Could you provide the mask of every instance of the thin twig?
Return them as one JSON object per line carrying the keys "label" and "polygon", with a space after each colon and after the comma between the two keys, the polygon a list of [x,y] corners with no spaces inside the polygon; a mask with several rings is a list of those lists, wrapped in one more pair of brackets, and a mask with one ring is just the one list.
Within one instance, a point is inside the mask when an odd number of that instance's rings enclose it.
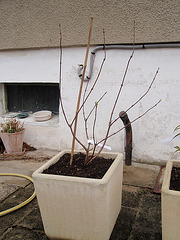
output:
{"label": "thin twig", "polygon": [[[88,131],[87,125],[87,121],[85,113],[85,104],[83,104],[83,115],[85,126],[85,132],[87,140],[89,140]],[[83,102],[84,102],[86,94],[90,79],[89,79],[86,84],[83,96]],[[91,72],[94,65],[94,62],[95,58],[94,56],[93,63],[91,68]]]}
{"label": "thin twig", "polygon": [[95,113],[94,117],[93,130],[93,141],[95,145],[95,129],[97,117],[97,108],[98,104],[99,103],[95,102]]}
{"label": "thin twig", "polygon": [[[160,99],[157,103],[147,110],[141,115],[140,115],[132,121],[127,124],[127,125],[122,127],[122,128],[108,136],[109,137],[106,137],[97,143],[97,145],[103,142],[104,140],[104,142],[111,137],[115,135],[121,131],[128,126],[136,121],[141,118],[145,115],[151,110],[157,106],[161,101]],[[98,157],[101,151],[99,151],[96,155],[91,158],[86,164],[87,165],[91,163],[96,157]]]}
{"label": "thin twig", "polygon": [[[89,140],[88,129],[87,125],[87,121],[85,113],[85,105],[83,105],[83,116],[85,127],[85,129],[86,139]],[[87,88],[89,81],[88,81],[86,85],[86,86],[83,97],[83,102],[85,97],[85,96],[87,89]]]}
{"label": "thin twig", "polygon": [[89,91],[86,97],[79,108],[79,110],[76,114],[70,125],[72,125],[77,117],[77,116],[81,110],[83,106],[86,102],[94,89],[95,86],[99,78],[103,68],[106,58],[106,52],[105,37],[105,32],[103,28],[104,43],[104,57],[101,64],[99,71],[93,85]]}
{"label": "thin twig", "polygon": [[80,143],[80,140],[75,136],[73,131],[72,128],[73,127],[69,124],[64,108],[62,98],[61,87],[62,89],[62,40],[61,25],[59,25],[60,37],[60,64],[59,79],[59,85],[60,101],[61,107],[64,118],[66,122],[66,123],[70,129],[70,130],[72,134],[72,135],[79,144],[80,144],[86,151],[87,149],[84,144],[83,145],[81,141]]}
{"label": "thin twig", "polygon": [[117,105],[118,100],[122,90],[126,77],[129,67],[131,60],[133,57],[134,53],[135,37],[135,21],[134,23],[133,38],[133,48],[131,56],[130,56],[127,64],[126,67],[123,77],[120,88],[119,89],[114,105],[111,113],[109,123],[111,124],[112,119],[115,109]]}
{"label": "thin twig", "polygon": [[59,90],[60,102],[63,115],[66,122],[69,127],[70,125],[67,118],[64,108],[62,98],[61,87],[62,89],[62,38],[61,25],[59,24],[60,40],[60,44],[59,42],[60,46],[60,63],[59,78]]}
{"label": "thin twig", "polygon": [[117,103],[121,92],[124,84],[125,80],[129,67],[131,60],[134,54],[135,37],[135,23],[134,21],[133,36],[133,48],[131,56],[130,56],[128,61],[126,67],[123,77],[118,93],[116,98],[111,112],[108,126],[104,142],[103,142],[102,146],[99,151],[98,154],[99,155],[102,150],[103,149],[108,137],[111,127],[112,119]]}
{"label": "thin twig", "polygon": [[[136,118],[130,122],[128,124],[117,131],[113,133],[107,137],[108,139],[121,131],[126,127],[136,121],[141,118],[145,115],[151,110],[157,106],[161,101],[160,99],[159,101],[147,110],[141,115],[140,115]],[[105,141],[105,138],[100,141],[97,143],[99,144],[104,141]]]}
{"label": "thin twig", "polygon": [[150,90],[154,82],[159,71],[159,68],[158,68],[152,81],[149,87],[145,93],[133,104],[125,111],[126,113],[138,103],[145,97]]}
{"label": "thin twig", "polygon": [[[158,68],[153,79],[146,92],[133,104],[125,111],[126,113],[138,103],[147,95],[151,88],[154,82],[159,71],[159,68]],[[112,121],[111,125],[112,125],[120,118],[118,117],[113,121]]]}
{"label": "thin twig", "polygon": [[[86,119],[87,120],[90,116],[94,110],[96,106],[95,104],[94,106],[90,112],[89,113]],[[105,92],[96,103],[99,104],[99,103],[107,93],[108,92]]]}
{"label": "thin twig", "polygon": [[[88,140],[89,139],[88,135],[87,126],[87,122],[89,118],[94,110],[96,106],[95,104],[89,113],[87,117],[85,117],[85,113],[83,109],[84,114],[83,112],[83,114],[85,123],[85,128],[87,139]],[[105,92],[96,103],[99,104],[99,103],[104,97],[107,93],[108,92]]]}

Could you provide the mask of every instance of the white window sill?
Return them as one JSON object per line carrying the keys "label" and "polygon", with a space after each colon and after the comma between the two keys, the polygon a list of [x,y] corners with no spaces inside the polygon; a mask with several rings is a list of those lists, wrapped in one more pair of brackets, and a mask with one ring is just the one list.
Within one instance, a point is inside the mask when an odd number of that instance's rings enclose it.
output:
{"label": "white window sill", "polygon": [[[28,117],[22,119],[18,119],[26,125],[31,125],[48,126],[58,126],[59,124],[59,115],[52,115],[52,118],[48,120],[44,121],[36,121],[34,118],[33,114],[29,114]],[[14,117],[19,113],[17,112],[9,112],[11,113],[7,113],[3,115],[1,115],[1,121],[4,118],[10,118]]]}

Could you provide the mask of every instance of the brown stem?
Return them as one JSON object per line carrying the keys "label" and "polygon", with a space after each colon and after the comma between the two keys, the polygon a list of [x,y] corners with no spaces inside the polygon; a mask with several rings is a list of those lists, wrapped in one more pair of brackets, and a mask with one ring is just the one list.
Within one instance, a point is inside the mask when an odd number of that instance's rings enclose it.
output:
{"label": "brown stem", "polygon": [[90,148],[90,143],[88,143],[88,146],[85,157],[84,165],[86,165],[87,161],[88,163],[88,159]]}
{"label": "brown stem", "polygon": [[[160,99],[158,102],[146,111],[141,115],[136,118],[132,121],[130,122],[125,126],[124,126],[120,129],[107,137],[98,142],[97,144],[99,144],[104,141],[104,142],[108,140],[107,139],[113,136],[121,131],[129,125],[136,121],[142,117],[155,107],[162,101]],[[87,163],[86,165],[90,164],[96,157],[98,157],[102,150],[103,149],[100,149],[97,154],[92,157]],[[105,145],[103,142],[103,146]]]}
{"label": "brown stem", "polygon": [[134,54],[135,37],[135,23],[134,21],[134,25],[133,38],[133,48],[131,56],[130,56],[127,64],[126,67],[123,77],[120,88],[119,89],[114,105],[110,116],[110,120],[109,123],[111,124],[112,119],[117,103],[121,92],[125,81],[126,77],[129,67],[131,60]]}
{"label": "brown stem", "polygon": [[[87,125],[87,121],[85,113],[85,105],[83,105],[83,115],[85,127],[85,132],[87,140],[89,140],[88,131]],[[87,86],[88,87],[89,82],[88,80],[84,91],[83,98],[83,103],[84,101],[87,90]]]}
{"label": "brown stem", "polygon": [[128,61],[126,67],[123,77],[120,88],[119,89],[118,93],[116,98],[111,112],[108,126],[105,139],[102,145],[102,146],[99,151],[98,154],[99,155],[102,150],[103,149],[108,137],[110,131],[112,120],[113,115],[118,101],[119,97],[123,87],[125,80],[128,70],[131,60],[134,54],[135,37],[135,23],[134,21],[133,37],[133,48],[131,56],[130,56]]}
{"label": "brown stem", "polygon": [[[83,115],[85,126],[85,132],[87,140],[89,140],[88,132],[87,123],[87,119],[85,115],[85,104],[83,104]],[[87,90],[89,83],[90,78],[87,82],[84,92],[83,97],[83,102],[84,102]],[[92,67],[93,69],[94,63],[95,58],[94,56],[93,63],[91,69],[91,73],[92,71]]]}
{"label": "brown stem", "polygon": [[[125,111],[126,113],[138,103],[147,95],[151,88],[154,82],[159,71],[159,68],[158,68],[153,79],[146,92],[133,104]],[[120,118],[118,117],[110,124],[112,125]]]}
{"label": "brown stem", "polygon": [[97,107],[98,103],[96,101],[95,106],[95,113],[93,127],[93,140],[95,146],[95,128],[97,117]]}
{"label": "brown stem", "polygon": [[[128,123],[130,124],[131,124],[141,118],[145,115],[151,110],[157,106],[161,101],[160,99],[157,103],[147,110],[141,115],[140,115],[132,121]],[[121,131],[127,126],[128,126],[128,124],[125,126],[123,127],[117,131],[108,136],[107,139],[109,138],[113,136]],[[104,141],[106,140],[106,138],[103,139],[97,143],[99,144]]]}
{"label": "brown stem", "polygon": [[94,156],[97,145],[95,142],[94,145],[92,155],[92,159]]}
{"label": "brown stem", "polygon": [[97,106],[98,104],[103,98],[106,94],[107,93],[106,91],[103,95],[102,97],[101,95],[101,97],[96,103],[88,115],[87,119],[85,116],[84,108],[83,110],[83,114],[85,123],[85,131],[87,139],[88,141],[89,139],[87,127],[87,121],[90,116],[95,108],[96,108],[96,104]]}
{"label": "brown stem", "polygon": [[61,25],[59,25],[60,37],[60,68],[59,81],[59,85],[60,101],[61,107],[64,118],[66,122],[66,123],[70,129],[71,132],[76,141],[83,147],[86,152],[87,150],[87,149],[79,140],[74,134],[73,129],[72,131],[72,127],[68,121],[64,108],[62,98],[61,89],[62,85],[61,87],[62,79],[62,40]]}
{"label": "brown stem", "polygon": [[73,137],[73,139],[74,137],[76,141],[83,147],[86,152],[87,150],[87,149],[83,143],[74,135],[74,132],[71,126],[69,125],[70,130]]}
{"label": "brown stem", "polygon": [[76,115],[72,121],[70,125],[72,125],[74,122],[77,116],[81,110],[83,106],[86,102],[89,97],[94,89],[95,86],[98,80],[103,68],[104,63],[106,59],[106,53],[105,38],[105,33],[103,28],[104,42],[104,57],[101,64],[98,74],[95,80],[93,85],[87,95],[85,99],[80,107],[78,113],[77,111]]}
{"label": "brown stem", "polygon": [[69,127],[70,125],[67,118],[64,108],[62,99],[62,95],[61,91],[62,85],[61,87],[62,83],[62,35],[61,30],[61,26],[59,23],[60,38],[60,66],[59,81],[59,88],[60,102],[63,115],[66,122]]}
{"label": "brown stem", "polygon": [[[86,119],[88,119],[92,113],[96,106],[95,104],[94,106],[90,112],[89,113]],[[107,93],[106,91],[100,98],[97,102],[97,104],[100,102]]]}
{"label": "brown stem", "polygon": [[146,92],[133,104],[125,111],[127,112],[132,108],[145,97],[150,90],[154,82],[159,71],[159,68],[158,68],[153,79]]}

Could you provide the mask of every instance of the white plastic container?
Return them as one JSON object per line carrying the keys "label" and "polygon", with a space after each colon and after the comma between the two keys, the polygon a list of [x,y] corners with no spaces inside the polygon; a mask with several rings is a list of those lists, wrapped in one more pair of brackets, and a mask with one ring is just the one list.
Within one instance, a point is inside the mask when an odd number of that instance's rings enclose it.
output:
{"label": "white plastic container", "polygon": [[33,114],[35,121],[46,121],[50,119],[51,119],[52,115],[52,112],[51,111],[43,110],[44,111],[40,111],[36,112]]}

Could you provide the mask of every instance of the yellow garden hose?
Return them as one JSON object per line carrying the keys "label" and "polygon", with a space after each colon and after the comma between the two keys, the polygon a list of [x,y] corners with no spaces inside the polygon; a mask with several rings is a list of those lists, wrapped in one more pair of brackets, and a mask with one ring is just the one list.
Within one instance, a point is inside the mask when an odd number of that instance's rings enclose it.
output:
{"label": "yellow garden hose", "polygon": [[[34,192],[28,199],[21,203],[16,206],[1,212],[0,213],[0,217],[16,210],[24,206],[34,199],[35,195],[36,197],[36,193],[34,190]],[[21,174],[7,173],[0,173],[0,176],[10,176],[24,178],[30,180],[33,184],[33,182],[32,178],[29,177]]]}

